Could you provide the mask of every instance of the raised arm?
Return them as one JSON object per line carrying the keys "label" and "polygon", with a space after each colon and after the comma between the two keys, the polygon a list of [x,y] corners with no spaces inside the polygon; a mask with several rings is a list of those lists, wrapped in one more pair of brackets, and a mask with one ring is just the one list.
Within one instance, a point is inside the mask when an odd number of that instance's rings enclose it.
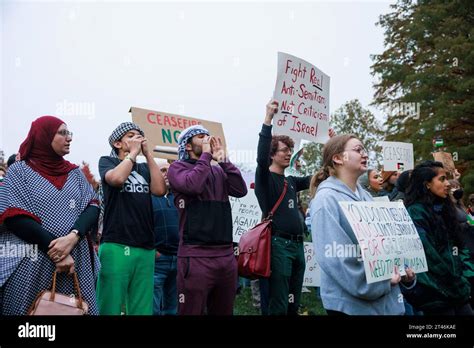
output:
{"label": "raised arm", "polygon": [[268,103],[266,107],[266,114],[262,128],[259,134],[259,139],[257,151],[257,164],[260,168],[262,172],[269,172],[270,160],[270,151],[272,136],[272,122],[274,115],[278,109],[278,102],[273,100]]}
{"label": "raised arm", "polygon": [[158,166],[154,159],[153,154],[149,151],[147,139],[145,138],[142,142],[141,147],[142,145],[142,152],[146,159],[150,172],[151,181],[150,186],[151,193],[157,196],[164,196],[167,191],[166,184],[163,175],[162,175]]}
{"label": "raised arm", "polygon": [[239,198],[244,197],[247,193],[247,187],[239,169],[234,165],[230,161],[218,163],[227,175],[227,179],[228,193],[231,196]]}
{"label": "raised arm", "polygon": [[242,177],[239,169],[228,160],[227,154],[220,137],[211,137],[210,144],[211,145],[212,157],[217,162],[227,175],[227,182],[228,194],[231,196],[241,198],[239,197],[244,197],[247,193],[247,189],[246,184]]}
{"label": "raised arm", "polygon": [[[110,165],[110,160],[106,161],[103,156],[99,162],[99,170],[104,179],[110,186],[117,187],[121,187],[125,182],[129,176],[133,168],[137,156],[141,150],[141,145],[144,138],[140,135],[134,135],[128,142],[130,152],[128,155],[119,165],[115,166],[114,164]],[[108,168],[104,168],[104,166],[108,166]]]}
{"label": "raised arm", "polygon": [[203,151],[199,159],[192,168],[187,167],[186,164],[181,161],[177,161],[172,164],[171,165],[168,171],[168,178],[171,188],[175,191],[188,195],[198,195],[202,193],[205,186],[204,184],[211,172],[211,164],[210,164],[212,157],[211,153]]}

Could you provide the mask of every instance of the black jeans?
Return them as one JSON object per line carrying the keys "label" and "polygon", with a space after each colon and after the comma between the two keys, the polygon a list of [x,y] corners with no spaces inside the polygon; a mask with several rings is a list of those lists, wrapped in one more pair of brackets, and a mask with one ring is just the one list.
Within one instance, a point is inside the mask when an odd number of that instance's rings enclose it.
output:
{"label": "black jeans", "polygon": [[260,294],[260,298],[261,314],[266,316],[267,314],[268,316],[269,295],[269,282],[268,278],[260,278],[259,281]]}
{"label": "black jeans", "polygon": [[297,315],[301,297],[301,292],[304,279],[305,265],[303,242],[297,242],[277,236],[272,236],[271,257],[271,274],[269,278],[269,300],[268,311],[269,315]]}

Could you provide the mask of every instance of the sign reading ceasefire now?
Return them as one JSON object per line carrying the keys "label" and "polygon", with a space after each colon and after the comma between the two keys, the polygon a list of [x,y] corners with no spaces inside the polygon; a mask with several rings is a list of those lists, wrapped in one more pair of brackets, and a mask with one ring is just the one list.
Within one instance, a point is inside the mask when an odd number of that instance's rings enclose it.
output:
{"label": "sign reading ceasefire now", "polygon": [[[210,135],[220,137],[225,148],[226,146],[225,138],[223,128],[221,123],[190,117],[134,107],[131,107],[129,112],[131,112],[133,122],[139,125],[145,133],[145,135],[153,149],[157,147],[169,147],[177,150],[179,134],[185,129],[191,126],[199,124],[209,130]],[[155,151],[153,156],[161,158],[175,160],[177,159],[177,153],[157,152]]]}

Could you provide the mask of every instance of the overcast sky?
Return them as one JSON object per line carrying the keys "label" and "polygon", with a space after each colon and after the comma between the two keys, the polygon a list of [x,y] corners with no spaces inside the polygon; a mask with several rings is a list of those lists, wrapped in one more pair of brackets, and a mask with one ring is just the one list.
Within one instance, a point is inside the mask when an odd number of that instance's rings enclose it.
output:
{"label": "overcast sky", "polygon": [[[375,25],[380,15],[390,11],[388,1],[274,2],[261,1],[237,2],[216,1],[212,2],[153,2],[35,1],[31,2],[1,1],[1,18],[0,37],[1,91],[0,146],[7,156],[16,151],[26,136],[32,121],[42,115],[57,115],[67,123],[74,136],[70,154],[65,158],[76,163],[87,160],[96,175],[98,158],[111,152],[106,138],[120,122],[131,120],[128,110],[132,106],[192,116],[222,122],[229,150],[252,151],[256,149],[258,134],[265,112],[265,105],[272,95],[276,80],[277,52],[282,51],[309,61],[330,76],[330,112],[334,111],[346,101],[357,98],[367,107],[373,96],[370,54],[383,52],[383,29]],[[72,107],[73,114],[63,107]]]}

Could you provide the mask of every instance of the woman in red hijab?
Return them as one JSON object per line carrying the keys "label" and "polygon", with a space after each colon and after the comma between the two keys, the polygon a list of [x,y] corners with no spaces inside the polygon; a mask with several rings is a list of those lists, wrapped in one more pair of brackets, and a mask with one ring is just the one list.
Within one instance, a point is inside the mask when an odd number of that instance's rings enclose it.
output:
{"label": "woman in red hijab", "polygon": [[33,122],[27,137],[20,147],[19,153],[20,159],[10,167],[6,177],[3,192],[5,205],[0,206],[0,223],[4,222],[9,232],[1,234],[0,242],[10,239],[10,244],[25,245],[24,253],[13,260],[5,261],[0,258],[0,287],[4,288],[4,299],[0,314],[9,315],[25,315],[39,292],[49,288],[54,270],[60,273],[57,278],[57,292],[68,294],[74,294],[73,281],[67,275],[77,272],[83,297],[88,304],[90,314],[98,314],[95,297],[95,271],[92,265],[98,264],[98,260],[92,263],[91,256],[85,236],[97,221],[99,211],[96,194],[78,166],[67,161],[62,157],[69,153],[72,139],[72,135],[63,121],[53,116],[43,116]]}
{"label": "woman in red hijab", "polygon": [[72,140],[72,133],[68,131],[65,123],[59,119],[53,116],[43,116],[34,121],[27,137],[20,147],[20,159],[25,160],[28,165],[42,176],[53,184],[57,189],[61,189],[65,183],[69,172],[79,167],[63,159],[64,156],[70,153],[70,144]]}

